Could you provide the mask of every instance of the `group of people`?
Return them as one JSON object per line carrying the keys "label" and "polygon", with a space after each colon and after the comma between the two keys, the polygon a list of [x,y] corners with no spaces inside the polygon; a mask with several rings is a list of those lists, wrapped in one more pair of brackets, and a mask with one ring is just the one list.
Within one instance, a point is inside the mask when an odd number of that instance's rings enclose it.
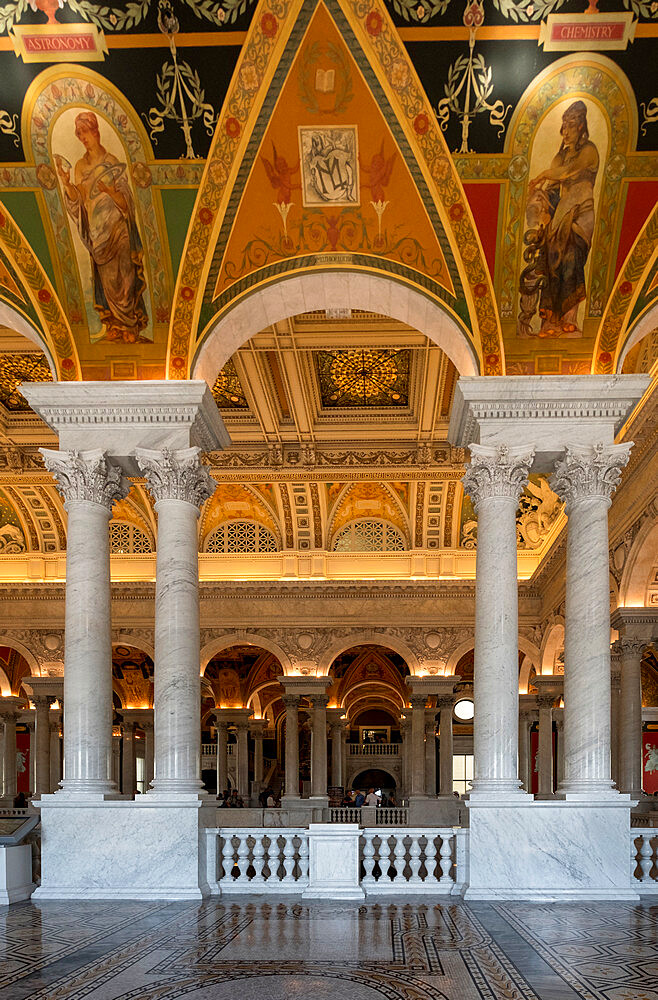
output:
{"label": "group of people", "polygon": [[346,791],[340,803],[342,807],[346,807],[359,808],[363,806],[378,807],[393,807],[397,805],[392,791],[389,795],[384,791],[376,792],[374,788],[369,788],[367,794],[362,790],[356,790]]}

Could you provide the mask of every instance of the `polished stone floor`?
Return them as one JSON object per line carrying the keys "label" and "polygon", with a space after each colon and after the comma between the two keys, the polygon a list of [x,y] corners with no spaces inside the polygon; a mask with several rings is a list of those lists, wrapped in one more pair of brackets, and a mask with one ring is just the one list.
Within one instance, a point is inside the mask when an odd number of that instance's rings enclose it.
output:
{"label": "polished stone floor", "polygon": [[39,998],[50,1000],[173,1000],[180,997],[204,1000],[503,1000],[658,1000],[658,905],[571,904],[529,905],[518,903],[487,904],[378,902],[364,904],[221,900],[198,903],[24,903],[0,910],[2,957],[0,964],[0,1000]]}

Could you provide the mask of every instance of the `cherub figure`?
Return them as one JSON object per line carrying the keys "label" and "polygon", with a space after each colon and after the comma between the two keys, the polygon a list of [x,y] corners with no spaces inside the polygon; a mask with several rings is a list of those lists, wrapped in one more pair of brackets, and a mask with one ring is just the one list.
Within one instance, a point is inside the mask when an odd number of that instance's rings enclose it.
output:
{"label": "cherub figure", "polygon": [[264,156],[261,157],[268,179],[273,189],[277,192],[276,199],[276,204],[290,204],[292,191],[301,185],[294,184],[292,179],[299,169],[299,162],[295,167],[290,166],[285,158],[278,154],[275,145],[272,141],[272,162]]}
{"label": "cherub figure", "polygon": [[389,184],[396,155],[395,149],[390,156],[386,157],[384,151],[384,139],[382,139],[380,150],[372,156],[369,167],[361,164],[361,170],[365,173],[369,175],[369,185],[373,202],[383,202],[385,198],[385,187]]}

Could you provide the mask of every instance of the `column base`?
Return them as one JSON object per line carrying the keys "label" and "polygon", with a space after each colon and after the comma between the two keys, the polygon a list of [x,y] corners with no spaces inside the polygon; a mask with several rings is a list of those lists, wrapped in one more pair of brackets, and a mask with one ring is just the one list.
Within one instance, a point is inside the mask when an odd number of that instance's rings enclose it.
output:
{"label": "column base", "polygon": [[180,795],[196,795],[203,798],[208,794],[202,782],[198,780],[156,779],[148,790],[146,794],[170,797]]}
{"label": "column base", "polygon": [[521,802],[532,799],[531,795],[525,791],[521,782],[517,780],[492,780],[482,779],[474,782],[469,795],[469,800],[502,802],[506,801]]}
{"label": "column base", "polygon": [[310,795],[308,801],[310,805],[315,808],[325,809],[329,807],[329,799],[327,795]]}
{"label": "column base", "polygon": [[302,801],[301,796],[287,795],[283,795],[280,801],[281,807],[292,808],[300,808]]}

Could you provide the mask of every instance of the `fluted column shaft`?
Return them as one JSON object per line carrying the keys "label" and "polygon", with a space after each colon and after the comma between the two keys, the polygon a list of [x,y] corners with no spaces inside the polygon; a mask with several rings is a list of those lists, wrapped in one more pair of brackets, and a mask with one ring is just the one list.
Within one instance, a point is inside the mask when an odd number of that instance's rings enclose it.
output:
{"label": "fluted column shaft", "polygon": [[611,716],[609,560],[608,544],[608,510],[613,492],[620,480],[622,467],[628,462],[631,443],[621,445],[567,448],[565,459],[557,463],[551,482],[552,489],[566,501],[567,527],[564,692],[564,738],[565,776],[560,790],[566,794],[590,797],[612,793],[610,736]]}
{"label": "fluted column shaft", "polygon": [[228,735],[227,723],[217,720],[217,793],[221,794],[228,789],[228,764],[227,757]]}
{"label": "fluted column shaft", "polygon": [[620,791],[629,793],[634,798],[642,794],[642,709],[641,664],[643,650],[646,643],[634,639],[624,638],[619,641],[621,656],[621,691],[620,695],[619,786]]}
{"label": "fluted column shaft", "polygon": [[46,696],[33,696],[32,700],[35,705],[35,755],[36,759],[34,793],[37,797],[50,792],[50,706],[55,698]]}
{"label": "fluted column shaft", "polygon": [[526,483],[534,452],[530,449],[471,445],[472,461],[464,477],[464,490],[472,497],[478,520],[476,568],[474,683],[474,776],[472,798],[480,795],[493,797],[521,794],[518,772],[518,612],[516,513],[521,492]]}
{"label": "fluted column shaft", "polygon": [[439,722],[440,732],[439,755],[439,772],[440,796],[453,796],[453,709],[454,699],[451,697],[446,699],[439,698],[437,703],[440,708],[440,717]]}
{"label": "fluted column shaft", "polygon": [[311,773],[311,797],[327,798],[327,715],[326,711],[329,698],[323,694],[310,696],[313,708],[312,715],[312,750]]}
{"label": "fluted column shaft", "polygon": [[298,709],[299,697],[295,695],[284,695],[282,699],[286,710],[285,735],[285,798],[299,798],[299,745],[298,722]]}
{"label": "fluted column shaft", "polygon": [[197,523],[200,505],[214,493],[215,485],[207,470],[200,464],[198,447],[174,451],[136,451],[137,461],[147,477],[148,486],[156,501],[155,510],[158,516],[158,537],[156,571],[155,650],[154,687],[155,773],[153,791],[159,794],[200,794],[202,787],[200,775],[200,639]]}
{"label": "fluted column shaft", "polygon": [[425,711],[426,697],[422,695],[412,695],[410,701],[412,710],[411,715],[411,788],[410,795],[417,797],[425,797],[425,750],[424,746],[425,732]]}
{"label": "fluted column shaft", "polygon": [[64,776],[61,792],[72,795],[105,794],[117,791],[112,776],[112,703],[111,614],[109,522],[113,502],[126,496],[130,485],[102,451],[69,452],[41,449],[46,468],[54,475],[68,515],[66,565],[64,708]]}

